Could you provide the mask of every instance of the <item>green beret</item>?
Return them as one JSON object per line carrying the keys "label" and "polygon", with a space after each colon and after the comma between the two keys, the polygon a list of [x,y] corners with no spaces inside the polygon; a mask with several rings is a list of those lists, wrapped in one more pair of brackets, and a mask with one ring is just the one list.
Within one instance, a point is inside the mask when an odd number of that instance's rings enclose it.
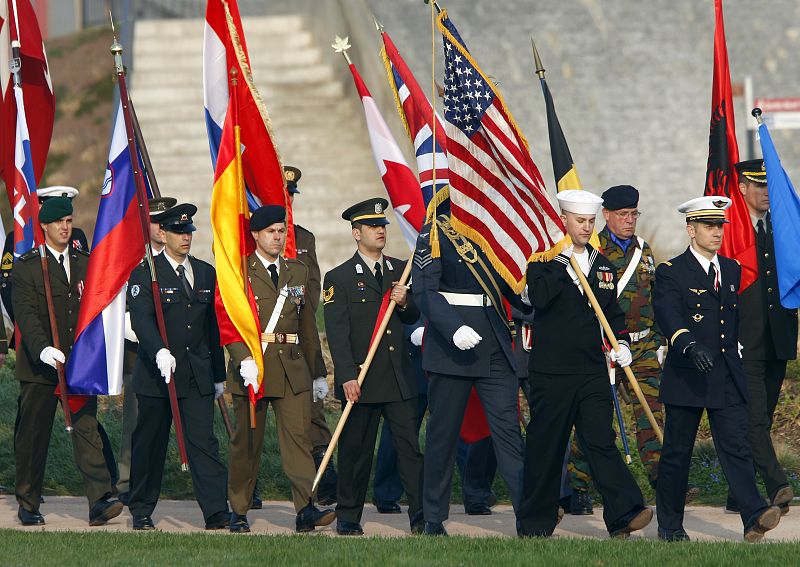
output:
{"label": "green beret", "polygon": [[47,224],[73,214],[73,208],[72,201],[66,197],[55,197],[47,200],[41,204],[39,215],[39,222]]}

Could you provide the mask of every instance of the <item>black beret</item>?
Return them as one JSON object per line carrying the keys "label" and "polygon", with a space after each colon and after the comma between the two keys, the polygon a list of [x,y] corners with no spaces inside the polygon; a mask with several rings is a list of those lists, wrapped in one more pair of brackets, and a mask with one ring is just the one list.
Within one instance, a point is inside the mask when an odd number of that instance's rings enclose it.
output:
{"label": "black beret", "polygon": [[603,202],[603,208],[613,211],[628,208],[635,208],[638,206],[639,194],[638,190],[629,185],[618,185],[608,189],[602,194]]}
{"label": "black beret", "polygon": [[342,214],[343,220],[348,220],[352,223],[356,223],[373,226],[382,226],[390,223],[383,212],[388,208],[389,204],[387,200],[383,198],[372,198],[353,205],[345,210]]}
{"label": "black beret", "polygon": [[197,207],[192,204],[184,203],[173,207],[159,214],[158,221],[161,227],[166,231],[177,233],[188,233],[193,232],[197,229],[193,224],[193,216],[197,211]]}
{"label": "black beret", "polygon": [[39,222],[47,224],[73,214],[73,207],[71,199],[66,197],[52,197],[44,201],[41,205],[39,215]]}
{"label": "black beret", "polygon": [[286,210],[283,206],[275,205],[264,205],[252,213],[250,220],[250,231],[260,231],[276,223],[282,223],[286,221]]}

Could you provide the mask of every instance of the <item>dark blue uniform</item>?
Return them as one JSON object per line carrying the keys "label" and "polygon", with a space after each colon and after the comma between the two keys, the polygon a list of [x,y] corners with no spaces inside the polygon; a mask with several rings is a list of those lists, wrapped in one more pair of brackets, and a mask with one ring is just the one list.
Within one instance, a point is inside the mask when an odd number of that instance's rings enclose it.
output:
{"label": "dark blue uniform", "polygon": [[[766,506],[756,487],[751,449],[747,439],[747,386],[738,349],[739,326],[738,295],[741,267],[733,260],[720,256],[720,291],[715,291],[713,281],[688,248],[683,254],[657,267],[653,301],[657,323],[671,343],[662,376],[660,396],[666,411],[663,449],[660,461],[657,488],[657,511],[659,528],[665,530],[680,530],[682,526],[690,463],[697,430],[703,411],[707,410],[718,458],[731,488],[736,495],[745,528],[751,526]],[[713,353],[713,367],[708,373],[702,373],[685,353],[691,344],[703,345]]]}
{"label": "dark blue uniform", "polygon": [[[424,497],[423,502],[426,522],[440,523],[448,519],[453,466],[461,424],[471,389],[475,387],[487,416],[500,472],[507,484],[514,509],[518,509],[522,486],[523,446],[518,419],[517,401],[518,383],[515,373],[515,359],[509,327],[485,296],[483,306],[451,305],[440,292],[475,295],[484,295],[484,290],[446,235],[439,228],[440,258],[432,258],[429,244],[431,224],[422,228],[415,252],[412,273],[414,299],[428,322],[423,342],[423,366],[429,377],[428,402],[430,411],[426,433]],[[531,312],[505,283],[475,244],[470,257],[479,257],[486,269],[477,260],[473,265],[490,290],[494,292],[493,280],[504,297],[513,305],[526,312]],[[453,343],[453,334],[465,324],[483,338],[473,349],[461,350]],[[439,216],[439,223],[447,222],[447,217]],[[464,245],[472,245],[468,240],[462,239]],[[495,297],[498,305],[502,298]]]}

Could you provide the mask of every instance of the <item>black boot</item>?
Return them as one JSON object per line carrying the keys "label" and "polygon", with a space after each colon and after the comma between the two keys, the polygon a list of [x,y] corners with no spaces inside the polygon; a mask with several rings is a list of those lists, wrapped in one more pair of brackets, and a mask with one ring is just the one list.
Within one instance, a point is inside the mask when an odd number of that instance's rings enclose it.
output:
{"label": "black boot", "polygon": [[[328,506],[336,503],[337,499],[337,490],[338,476],[335,469],[332,457],[328,463],[319,484],[317,491],[317,503],[323,506]],[[317,470],[318,470],[324,457],[324,451],[320,451],[312,454]]]}

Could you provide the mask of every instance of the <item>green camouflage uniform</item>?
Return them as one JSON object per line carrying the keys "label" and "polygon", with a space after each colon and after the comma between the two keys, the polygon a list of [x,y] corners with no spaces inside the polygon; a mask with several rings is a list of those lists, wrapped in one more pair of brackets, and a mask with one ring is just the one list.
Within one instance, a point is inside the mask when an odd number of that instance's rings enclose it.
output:
{"label": "green camouflage uniform", "polygon": [[[650,329],[644,338],[631,343],[633,361],[630,367],[659,425],[663,429],[663,411],[658,399],[661,370],[657,358],[657,349],[665,343],[664,338],[656,325],[651,300],[652,287],[655,279],[655,265],[652,251],[645,241],[638,268],[619,297],[620,308],[626,313],[627,329],[634,335]],[[661,446],[638,399],[629,384],[622,370],[618,368],[616,372],[616,383],[622,382],[631,400],[634,414],[638,451],[652,485],[656,480]],[[617,278],[621,278],[639,244],[635,236],[626,253],[610,239],[607,226],[598,235],[602,252],[617,269]],[[570,460],[568,466],[572,487],[576,489],[588,490],[592,484],[589,467],[573,435]]]}

